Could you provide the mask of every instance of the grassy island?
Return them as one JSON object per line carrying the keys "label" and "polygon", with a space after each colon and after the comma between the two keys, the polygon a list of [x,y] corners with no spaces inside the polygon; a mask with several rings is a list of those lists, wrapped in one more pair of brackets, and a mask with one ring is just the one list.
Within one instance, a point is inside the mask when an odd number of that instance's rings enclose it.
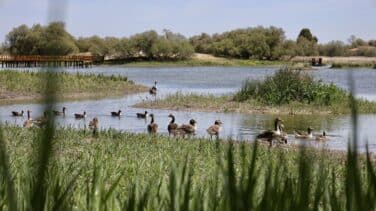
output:
{"label": "grassy island", "polygon": [[[333,84],[325,84],[320,81],[316,81],[310,76],[302,71],[292,70],[288,68],[283,68],[272,76],[267,77],[264,81],[245,81],[240,91],[233,95],[219,96],[191,94],[184,95],[180,93],[173,94],[163,99],[155,101],[146,101],[136,105],[138,107],[180,110],[215,111],[220,112],[273,113],[296,114],[343,114],[350,113],[351,95]],[[355,100],[359,113],[376,113],[376,103],[365,100]]]}
{"label": "grassy island", "polygon": [[59,100],[72,99],[83,99],[103,97],[114,96],[119,96],[127,94],[137,93],[147,91],[146,87],[136,84],[132,81],[128,80],[128,78],[123,76],[109,76],[77,73],[75,74],[71,74],[63,72],[50,73],[41,71],[36,72],[24,71],[5,70],[0,72],[0,104],[32,100],[41,100],[47,85],[45,79],[52,76],[58,85],[56,92]]}

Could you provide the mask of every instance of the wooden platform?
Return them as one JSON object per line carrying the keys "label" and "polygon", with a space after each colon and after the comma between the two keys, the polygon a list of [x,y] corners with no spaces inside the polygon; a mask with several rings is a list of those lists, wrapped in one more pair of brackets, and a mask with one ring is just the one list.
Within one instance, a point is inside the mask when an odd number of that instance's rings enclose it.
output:
{"label": "wooden platform", "polygon": [[11,55],[0,55],[0,62],[2,68],[11,68],[34,67],[68,67],[83,68],[87,68],[92,66],[94,60],[94,56],[81,56],[77,55],[67,56],[48,56],[26,55],[28,56],[20,55],[15,56]]}

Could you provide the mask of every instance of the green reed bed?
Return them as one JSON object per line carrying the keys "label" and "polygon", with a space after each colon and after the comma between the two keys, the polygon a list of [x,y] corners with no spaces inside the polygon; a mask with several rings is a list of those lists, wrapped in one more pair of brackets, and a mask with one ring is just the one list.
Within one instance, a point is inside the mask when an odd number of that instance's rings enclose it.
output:
{"label": "green reed bed", "polygon": [[[40,151],[43,144],[41,135],[46,131],[39,129],[25,129],[7,125],[2,127],[3,134],[2,145],[7,149],[1,154],[9,157],[11,182],[14,186],[14,202],[19,210],[33,210],[36,206],[48,210],[221,210],[342,210],[349,206],[349,210],[374,209],[376,204],[376,177],[372,160],[368,156],[333,152],[310,149],[300,150],[294,147],[277,146],[270,149],[265,145],[223,141],[219,142],[200,139],[177,140],[162,136],[153,137],[145,134],[136,134],[124,133],[113,130],[100,131],[99,137],[94,138],[89,131],[79,130],[68,128],[56,130],[52,138],[49,163],[45,167],[45,178],[42,182],[43,188],[39,194],[43,197],[37,202],[33,201],[36,182],[35,171],[39,168]],[[0,168],[0,209],[7,209],[11,206],[4,168]]]}

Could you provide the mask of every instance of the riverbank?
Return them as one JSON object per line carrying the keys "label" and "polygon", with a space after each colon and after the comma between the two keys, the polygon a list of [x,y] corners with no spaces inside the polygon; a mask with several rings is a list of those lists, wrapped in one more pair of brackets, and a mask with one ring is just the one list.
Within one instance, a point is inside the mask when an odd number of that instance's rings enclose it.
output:
{"label": "riverbank", "polygon": [[349,68],[376,68],[376,57],[330,57],[316,56],[306,57],[298,56],[291,58],[286,58],[279,60],[275,60],[271,61],[267,60],[247,59],[234,59],[230,58],[218,57],[208,54],[195,53],[191,58],[183,60],[171,61],[136,61],[132,62],[122,61],[105,61],[104,65],[120,64],[124,66],[131,67],[167,67],[212,66],[256,67],[275,67],[288,66],[303,70],[312,70],[311,63],[311,58],[322,58],[324,64],[329,65],[332,69]]}
{"label": "riverbank", "polygon": [[118,64],[129,67],[183,67],[188,66],[186,67],[195,66],[232,66],[237,67],[235,66],[246,67],[246,66],[253,67],[276,67],[288,64],[282,61],[278,61],[258,60],[252,59],[248,60],[242,59],[233,59],[220,57],[216,57],[208,54],[203,54],[195,53],[191,58],[183,60],[171,61],[136,61],[132,62],[110,61],[104,62],[105,65]]}
{"label": "riverbank", "polygon": [[126,77],[120,76],[108,76],[89,74],[48,73],[41,71],[37,72],[17,71],[11,70],[0,71],[0,104],[6,104],[33,101],[41,101],[43,98],[44,91],[47,85],[45,80],[50,77],[56,80],[57,86],[56,94],[59,101],[65,100],[88,99],[108,97],[113,97],[144,92],[148,90],[148,88],[144,86],[135,84]]}
{"label": "riverbank", "polygon": [[354,56],[346,57],[336,57],[316,56],[305,57],[303,56],[297,56],[292,58],[290,61],[293,62],[305,63],[309,64],[310,63],[312,58],[322,58],[322,62],[327,65],[331,65],[331,67],[336,69],[345,68],[376,68],[376,57],[358,57]]}
{"label": "riverbank", "polygon": [[[139,108],[172,110],[189,111],[223,112],[253,113],[280,114],[291,114],[289,115],[300,114],[325,115],[330,114],[336,115],[341,114],[347,114],[351,112],[349,102],[343,102],[339,104],[328,106],[318,106],[299,103],[292,103],[287,105],[277,106],[268,106],[256,100],[249,100],[242,102],[235,101],[233,96],[228,95],[220,96],[209,95],[189,94],[185,95],[177,92],[176,94],[170,95],[165,98],[154,101],[144,101],[133,106]],[[376,113],[376,102],[371,102],[363,100],[358,100],[358,113]]]}

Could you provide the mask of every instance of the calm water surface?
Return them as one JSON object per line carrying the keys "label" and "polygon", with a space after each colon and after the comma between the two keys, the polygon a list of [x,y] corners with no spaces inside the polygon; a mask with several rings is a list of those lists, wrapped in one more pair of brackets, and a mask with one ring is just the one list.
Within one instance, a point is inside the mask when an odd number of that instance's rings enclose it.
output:
{"label": "calm water surface", "polygon": [[[237,91],[245,79],[251,79],[260,80],[273,73],[277,70],[273,68],[245,68],[223,67],[190,67],[168,68],[135,68],[115,66],[101,66],[88,69],[67,69],[61,71],[76,72],[83,72],[109,75],[113,74],[125,75],[137,83],[151,86],[154,80],[158,81],[158,87],[159,91],[158,98],[162,98],[167,95],[179,91],[185,93],[197,93],[221,95]],[[68,125],[80,128],[84,127],[92,117],[99,116],[101,128],[112,128],[139,133],[146,132],[147,121],[137,119],[135,116],[137,112],[142,112],[146,109],[131,108],[134,104],[143,100],[152,100],[148,94],[139,94],[118,98],[66,102],[57,104],[57,108],[64,106],[68,108],[66,117],[57,117],[58,124],[64,126]],[[233,138],[239,140],[253,140],[255,136],[263,130],[271,128],[276,115],[203,112],[188,112],[161,110],[149,110],[154,113],[162,133],[167,133],[168,113],[174,113],[179,124],[186,123],[192,118],[198,120],[198,136],[206,136],[206,128],[212,124],[215,119],[220,119],[225,123],[221,136]],[[329,116],[294,115],[296,116],[281,116],[284,120],[286,130],[291,134],[295,129],[303,130],[309,126],[313,127],[318,134],[325,130],[329,136],[329,141],[322,143],[311,141],[304,141],[295,140],[292,134],[289,143],[300,144],[307,144],[319,147],[326,147],[333,149],[345,150],[352,130],[350,115]],[[376,85],[373,81],[376,77],[376,71],[371,69],[339,70],[322,69],[308,72],[316,78],[327,83],[333,83],[344,89],[348,89],[348,77],[351,71],[354,79],[356,96],[370,100],[376,101]],[[367,140],[371,149],[376,152],[376,126],[376,115],[360,115],[358,128],[360,133],[359,146],[363,149]],[[0,119],[9,123],[21,125],[25,118],[15,118],[10,116],[10,110],[33,110],[32,117],[41,116],[42,105],[36,104],[17,104],[0,107]],[[73,113],[85,111],[89,114],[87,120],[74,120]],[[125,115],[117,119],[109,115],[111,111],[116,111],[121,109]]]}

